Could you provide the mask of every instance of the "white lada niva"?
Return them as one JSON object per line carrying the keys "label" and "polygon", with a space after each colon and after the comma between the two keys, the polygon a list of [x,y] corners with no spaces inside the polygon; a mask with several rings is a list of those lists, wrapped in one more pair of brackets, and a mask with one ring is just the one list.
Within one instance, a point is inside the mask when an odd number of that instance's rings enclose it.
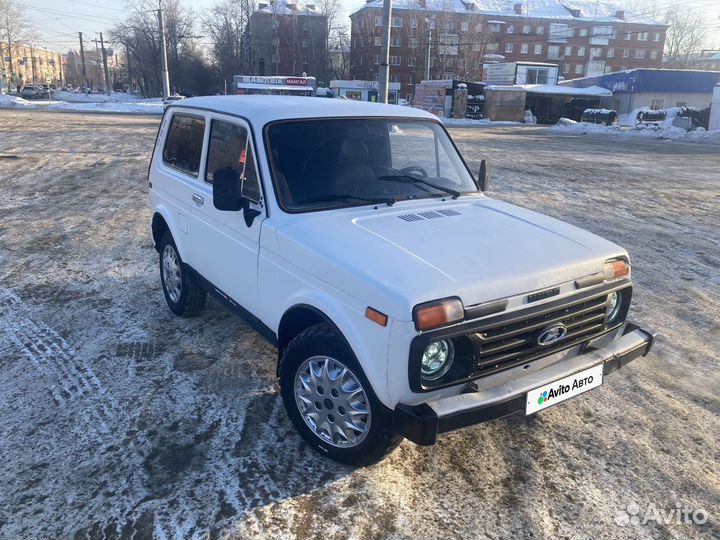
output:
{"label": "white lada niva", "polygon": [[572,225],[487,197],[489,177],[483,165],[476,179],[439,120],[429,113],[407,107],[303,97],[233,96],[193,98],[170,103],[162,120],[149,172],[152,233],[159,256],[162,285],[169,308],[180,317],[198,315],[210,292],[277,345],[280,388],[288,416],[305,440],[330,458],[357,466],[382,460],[404,437],[418,444],[431,445],[441,433],[514,413],[533,414],[603,384],[607,375],[651,350],[654,334],[627,321],[632,296],[631,265],[625,249]]}

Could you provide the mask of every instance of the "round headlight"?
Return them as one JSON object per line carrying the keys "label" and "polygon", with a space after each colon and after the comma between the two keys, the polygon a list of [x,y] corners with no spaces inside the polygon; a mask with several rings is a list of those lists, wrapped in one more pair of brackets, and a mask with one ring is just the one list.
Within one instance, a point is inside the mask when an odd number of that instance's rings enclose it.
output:
{"label": "round headlight", "polygon": [[618,292],[613,292],[609,294],[608,298],[607,321],[611,324],[616,319],[619,313],[621,305],[620,296]]}
{"label": "round headlight", "polygon": [[448,340],[442,340],[429,343],[425,349],[422,360],[421,372],[424,379],[429,380],[435,380],[443,376],[449,369],[452,364],[454,353],[454,347],[452,341]]}

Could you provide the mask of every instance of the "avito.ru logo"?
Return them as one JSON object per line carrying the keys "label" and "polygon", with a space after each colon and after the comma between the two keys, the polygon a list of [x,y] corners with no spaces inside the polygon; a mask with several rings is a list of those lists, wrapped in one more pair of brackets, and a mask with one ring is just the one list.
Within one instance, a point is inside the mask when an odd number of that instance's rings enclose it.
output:
{"label": "avito.ru logo", "polygon": [[673,523],[703,525],[709,520],[709,514],[705,509],[701,508],[693,509],[677,503],[674,508],[665,509],[657,507],[654,503],[651,503],[643,510],[638,503],[630,502],[615,514],[614,520],[617,525],[624,527],[630,525],[634,526],[645,525],[650,522],[658,524],[669,525]]}

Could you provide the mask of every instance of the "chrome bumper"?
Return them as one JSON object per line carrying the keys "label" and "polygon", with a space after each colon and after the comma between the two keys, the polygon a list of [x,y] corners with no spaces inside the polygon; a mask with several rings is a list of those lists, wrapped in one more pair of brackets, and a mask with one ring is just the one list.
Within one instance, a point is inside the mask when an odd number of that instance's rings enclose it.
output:
{"label": "chrome bumper", "polygon": [[509,415],[525,410],[527,392],[536,388],[603,363],[604,376],[624,366],[636,358],[647,355],[651,350],[656,334],[629,322],[623,328],[622,335],[602,348],[589,348],[584,353],[551,365],[540,370],[484,390],[469,392],[435,401],[414,406],[398,404],[395,409],[396,428],[408,439],[420,445],[431,445],[435,443],[438,434]]}

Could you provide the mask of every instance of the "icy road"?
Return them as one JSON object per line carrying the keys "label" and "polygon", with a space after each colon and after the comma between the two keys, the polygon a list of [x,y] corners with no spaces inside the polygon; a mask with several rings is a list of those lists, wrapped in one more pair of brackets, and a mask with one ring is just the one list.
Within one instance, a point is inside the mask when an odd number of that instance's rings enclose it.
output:
{"label": "icy road", "polygon": [[[165,306],[150,236],[146,171],[159,119],[4,110],[0,120],[0,538],[246,538],[250,537],[347,538],[607,538],[720,538],[720,153],[717,146],[676,141],[616,139],[601,135],[564,135],[539,127],[505,127],[452,130],[474,170],[485,157],[493,164],[495,196],[566,220],[618,242],[631,252],[636,289],[633,316],[661,334],[654,352],[609,377],[601,388],[531,419],[512,417],[443,436],[434,448],[419,448],[406,441],[389,459],[371,468],[355,471],[324,460],[306,447],[285,417],[275,378],[275,350],[251,329],[213,301],[199,319],[176,319]],[[676,508],[706,511],[704,525],[674,517]],[[643,518],[654,506],[669,519],[628,519],[627,504]]]}

